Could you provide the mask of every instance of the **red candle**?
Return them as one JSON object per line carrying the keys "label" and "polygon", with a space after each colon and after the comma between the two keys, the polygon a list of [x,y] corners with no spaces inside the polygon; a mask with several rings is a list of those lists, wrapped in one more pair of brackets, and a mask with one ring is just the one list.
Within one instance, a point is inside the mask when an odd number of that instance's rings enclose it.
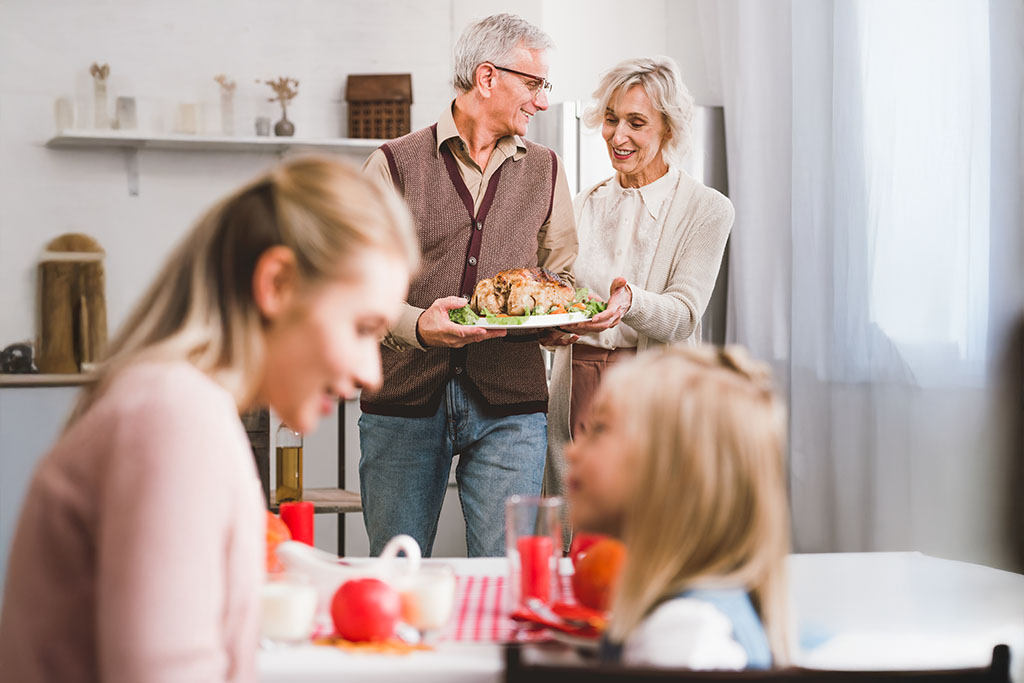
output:
{"label": "red candle", "polygon": [[309,501],[298,501],[280,503],[280,517],[289,529],[293,539],[313,546],[314,540],[314,527],[313,523],[314,507],[313,503]]}
{"label": "red candle", "polygon": [[520,556],[521,572],[521,593],[523,601],[532,597],[537,598],[546,603],[550,601],[552,570],[551,560],[553,556],[554,544],[553,539],[549,536],[525,536],[517,539],[517,548]]}

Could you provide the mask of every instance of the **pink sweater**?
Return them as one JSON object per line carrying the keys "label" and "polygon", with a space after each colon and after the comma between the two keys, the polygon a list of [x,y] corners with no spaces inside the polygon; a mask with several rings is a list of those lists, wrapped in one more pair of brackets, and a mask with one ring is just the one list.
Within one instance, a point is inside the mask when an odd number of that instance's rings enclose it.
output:
{"label": "pink sweater", "polygon": [[264,569],[264,504],[254,461],[232,397],[191,365],[179,363],[145,363],[124,371],[100,400],[64,434],[38,467],[25,500],[10,555],[0,626],[0,671],[5,680],[29,683],[37,681],[255,681],[259,622],[259,589]]}

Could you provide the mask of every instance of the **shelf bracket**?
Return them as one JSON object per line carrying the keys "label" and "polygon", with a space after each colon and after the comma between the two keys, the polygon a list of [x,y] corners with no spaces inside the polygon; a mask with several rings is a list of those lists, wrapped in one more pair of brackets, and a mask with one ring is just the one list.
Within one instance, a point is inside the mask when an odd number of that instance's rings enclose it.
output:
{"label": "shelf bracket", "polygon": [[125,149],[125,167],[127,187],[129,196],[136,197],[139,195],[139,178],[138,155],[138,148],[133,147]]}

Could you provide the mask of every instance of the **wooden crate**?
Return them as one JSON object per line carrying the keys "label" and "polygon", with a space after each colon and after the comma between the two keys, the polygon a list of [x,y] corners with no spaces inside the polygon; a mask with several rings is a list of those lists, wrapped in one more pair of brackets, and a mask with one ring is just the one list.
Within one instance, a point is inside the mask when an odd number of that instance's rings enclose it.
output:
{"label": "wooden crate", "polygon": [[410,120],[410,106],[412,102],[411,74],[380,74],[376,75],[350,75],[347,80],[346,99],[348,106],[348,137],[357,138],[390,139],[407,134],[411,131]]}

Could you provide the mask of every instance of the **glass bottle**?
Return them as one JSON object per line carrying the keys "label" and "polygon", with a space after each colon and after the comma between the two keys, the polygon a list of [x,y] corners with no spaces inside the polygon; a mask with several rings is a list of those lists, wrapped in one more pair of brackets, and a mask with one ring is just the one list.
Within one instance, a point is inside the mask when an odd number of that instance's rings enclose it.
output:
{"label": "glass bottle", "polygon": [[303,437],[282,421],[276,433],[276,502],[280,502],[301,500],[303,488]]}

